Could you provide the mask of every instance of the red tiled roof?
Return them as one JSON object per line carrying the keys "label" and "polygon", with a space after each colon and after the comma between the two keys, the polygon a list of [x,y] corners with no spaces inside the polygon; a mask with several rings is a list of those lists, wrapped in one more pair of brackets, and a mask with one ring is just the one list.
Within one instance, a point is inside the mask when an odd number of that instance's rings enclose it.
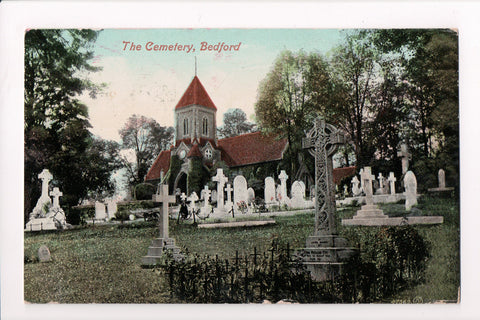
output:
{"label": "red tiled roof", "polygon": [[342,179],[348,177],[352,176],[354,175],[356,171],[356,167],[354,166],[349,167],[337,168],[333,169],[333,180],[336,185],[339,185]]}
{"label": "red tiled roof", "polygon": [[193,157],[202,157],[202,153],[200,151],[198,144],[194,144],[192,148],[190,150],[187,156],[188,158]]}
{"label": "red tiled roof", "polygon": [[215,105],[209,96],[207,92],[201,83],[197,76],[195,76],[176,106],[175,109],[181,108],[193,104],[200,105],[217,110]]}
{"label": "red tiled roof", "polygon": [[145,181],[158,179],[160,178],[160,174],[162,170],[162,168],[165,175],[169,169],[170,166],[171,152],[170,150],[164,150],[166,151],[161,151],[160,153],[145,176]]}
{"label": "red tiled roof", "polygon": [[237,136],[218,140],[217,144],[222,154],[222,159],[227,165],[231,167],[248,165],[252,164],[280,160],[283,158],[283,154],[287,146],[287,139],[282,139],[278,140],[273,136],[264,135],[260,132],[255,132]]}

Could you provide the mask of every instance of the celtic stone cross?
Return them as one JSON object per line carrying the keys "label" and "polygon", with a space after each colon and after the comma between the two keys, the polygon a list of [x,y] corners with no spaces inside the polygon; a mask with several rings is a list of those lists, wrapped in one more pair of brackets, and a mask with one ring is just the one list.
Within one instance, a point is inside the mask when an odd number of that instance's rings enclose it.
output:
{"label": "celtic stone cross", "polygon": [[327,124],[323,119],[317,118],[312,129],[307,133],[306,137],[302,141],[303,148],[308,150],[311,155],[315,157],[315,226],[314,235],[329,235],[336,234],[335,219],[335,187],[333,181],[333,166],[332,157],[337,150],[338,146],[345,143],[345,138],[342,132],[341,132],[331,124]]}

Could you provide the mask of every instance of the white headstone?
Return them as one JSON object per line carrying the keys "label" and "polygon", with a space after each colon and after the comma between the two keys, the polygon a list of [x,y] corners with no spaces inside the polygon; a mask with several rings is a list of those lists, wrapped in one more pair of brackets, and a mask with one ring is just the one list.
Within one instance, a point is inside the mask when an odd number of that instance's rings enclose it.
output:
{"label": "white headstone", "polygon": [[360,178],[360,184],[361,192],[365,192],[364,189],[364,182],[361,178],[362,174],[363,174],[364,168],[361,168],[359,172]]}
{"label": "white headstone", "polygon": [[50,196],[54,197],[53,198],[53,202],[52,207],[55,208],[60,208],[59,199],[63,194],[59,189],[60,188],[56,187],[50,192]]}
{"label": "white headstone", "polygon": [[265,182],[264,197],[265,203],[270,204],[268,203],[273,203],[276,201],[275,188],[275,182],[273,178],[271,177],[267,177],[265,178]]}
{"label": "white headstone", "polygon": [[413,172],[411,171],[407,171],[404,178],[405,192],[406,201],[405,202],[405,208],[407,211],[411,210],[412,206],[416,205],[417,203],[417,183],[416,178]]}
{"label": "white headstone", "polygon": [[291,203],[292,207],[297,208],[304,208],[305,206],[305,189],[299,181],[294,181],[291,187]]}
{"label": "white headstone", "polygon": [[40,262],[47,262],[51,260],[51,255],[49,250],[47,246],[43,245],[38,249],[38,257]]}
{"label": "white headstone", "polygon": [[222,209],[224,206],[224,187],[226,182],[228,182],[228,177],[224,176],[223,169],[219,168],[218,167],[216,176],[212,177],[212,181],[218,182],[217,183],[217,199],[216,197],[217,203],[217,208]]}
{"label": "white headstone", "polygon": [[352,192],[353,196],[359,196],[361,194],[362,190],[362,188],[358,185],[360,185],[360,181],[358,180],[357,176],[354,176],[351,182],[352,184]]}
{"label": "white headstone", "polygon": [[211,196],[211,190],[209,190],[208,186],[205,186],[203,190],[202,191],[202,192],[204,196],[204,208],[206,209],[209,204],[210,194]]}
{"label": "white headstone", "polygon": [[241,175],[237,175],[233,181],[234,197],[233,201],[235,206],[237,208],[242,201],[246,204],[248,203],[247,180]]}
{"label": "white headstone", "polygon": [[390,185],[390,194],[394,195],[395,193],[396,195],[395,184],[396,179],[393,172],[390,172],[389,174],[388,181]]}
{"label": "white headstone", "polygon": [[286,182],[288,178],[288,176],[285,171],[286,170],[282,170],[279,176],[280,182],[280,195],[279,200],[280,204],[284,204],[288,203],[287,189],[287,185]]}
{"label": "white headstone", "polygon": [[250,204],[254,202],[255,198],[255,193],[253,188],[249,188],[247,189],[248,199],[248,204]]}
{"label": "white headstone", "polygon": [[199,199],[198,194],[197,196],[196,192],[193,192],[187,200],[190,201],[190,209],[192,210],[196,210],[196,201],[200,200]]}
{"label": "white headstone", "polygon": [[103,220],[107,218],[106,214],[105,205],[104,203],[97,201],[95,203],[95,219],[98,220]]}

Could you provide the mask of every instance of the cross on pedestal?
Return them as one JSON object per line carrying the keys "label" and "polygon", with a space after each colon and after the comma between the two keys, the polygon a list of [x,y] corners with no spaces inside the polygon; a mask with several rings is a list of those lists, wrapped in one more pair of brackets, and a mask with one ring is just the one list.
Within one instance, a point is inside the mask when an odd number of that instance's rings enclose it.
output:
{"label": "cross on pedestal", "polygon": [[227,188],[226,186],[225,190],[227,194],[227,201],[226,203],[229,207],[232,203],[232,198],[231,196],[233,189],[231,186],[231,184],[227,184]]}
{"label": "cross on pedestal", "polygon": [[397,156],[403,158],[401,159],[402,163],[402,174],[405,174],[408,170],[409,164],[409,160],[411,160],[411,156],[412,156],[408,149],[408,147],[405,143],[401,143],[399,147],[397,152]]}
{"label": "cross on pedestal", "polygon": [[59,202],[59,197],[63,196],[63,193],[58,189],[60,188],[56,187],[50,192],[50,196],[54,197],[53,198],[53,208],[58,208],[60,207]]}
{"label": "cross on pedestal", "polygon": [[374,177],[374,176],[371,172],[371,167],[365,167],[363,171],[361,177],[362,182],[363,180],[365,196],[366,204],[369,205],[373,205],[373,189],[372,185]]}
{"label": "cross on pedestal", "polygon": [[315,224],[314,235],[330,235],[336,233],[335,220],[334,214],[336,209],[335,202],[335,186],[333,180],[333,168],[332,157],[337,150],[338,146],[345,143],[345,138],[342,132],[332,125],[328,124],[321,118],[317,118],[312,129],[308,132],[306,137],[302,141],[303,148],[308,150],[311,155],[315,157]]}
{"label": "cross on pedestal", "polygon": [[161,214],[159,221],[159,237],[162,238],[166,239],[169,237],[168,230],[168,217],[169,219],[168,210],[168,205],[171,203],[175,203],[175,196],[171,195],[168,194],[168,186],[166,183],[165,185],[161,185],[159,189],[159,194],[157,198],[157,201],[162,203],[162,210],[160,216]]}
{"label": "cross on pedestal", "polygon": [[288,178],[288,176],[285,171],[286,170],[282,170],[279,176],[280,182],[281,182],[280,189],[280,203],[284,204],[285,203],[287,202],[287,187],[286,182]]}
{"label": "cross on pedestal", "polygon": [[48,196],[48,191],[49,183],[53,178],[52,174],[50,173],[48,169],[44,169],[38,176],[38,178],[42,180],[42,191],[41,198],[49,197]]}
{"label": "cross on pedestal", "polygon": [[218,170],[217,168],[217,172],[216,176],[212,177],[212,181],[217,182],[217,208],[222,209],[223,209],[224,205],[224,187],[226,182],[228,182],[228,177],[226,177],[223,173],[223,169],[219,168]]}

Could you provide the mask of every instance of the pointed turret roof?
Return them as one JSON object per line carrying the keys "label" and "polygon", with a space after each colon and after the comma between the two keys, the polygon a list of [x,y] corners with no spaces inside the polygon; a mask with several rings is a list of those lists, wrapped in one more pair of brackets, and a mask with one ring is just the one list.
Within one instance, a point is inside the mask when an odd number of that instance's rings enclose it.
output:
{"label": "pointed turret roof", "polygon": [[217,110],[216,106],[211,99],[197,76],[195,76],[183,95],[177,104],[175,108],[176,109],[180,108],[194,104],[203,106]]}

